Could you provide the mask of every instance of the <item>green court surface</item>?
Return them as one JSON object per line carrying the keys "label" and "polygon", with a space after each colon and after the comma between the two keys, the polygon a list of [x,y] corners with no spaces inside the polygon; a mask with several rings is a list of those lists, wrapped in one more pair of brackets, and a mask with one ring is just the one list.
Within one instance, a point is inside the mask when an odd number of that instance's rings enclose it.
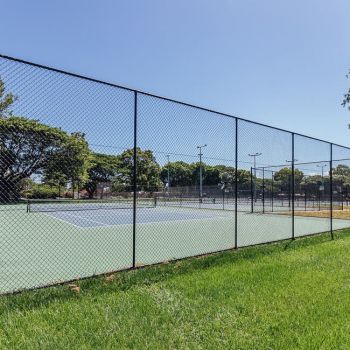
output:
{"label": "green court surface", "polygon": [[[5,293],[27,288],[32,288],[132,267],[133,251],[133,238],[132,209],[75,212],[59,214],[53,213],[27,213],[25,207],[17,206],[0,211],[0,292]],[[233,248],[235,244],[235,214],[228,211],[161,207],[137,211],[136,240],[136,262],[138,266],[155,263]],[[239,247],[290,238],[292,234],[292,218],[286,215],[254,214],[238,212],[237,236]],[[330,219],[309,217],[295,217],[295,235],[300,236],[328,231],[330,227]],[[350,227],[350,220],[333,220],[333,230]]]}

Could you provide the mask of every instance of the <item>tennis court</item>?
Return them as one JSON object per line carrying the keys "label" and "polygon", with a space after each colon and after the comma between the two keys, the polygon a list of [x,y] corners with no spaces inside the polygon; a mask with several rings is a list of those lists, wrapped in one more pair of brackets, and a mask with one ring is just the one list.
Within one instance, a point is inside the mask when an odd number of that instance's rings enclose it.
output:
{"label": "tennis court", "polygon": [[[129,208],[82,210],[73,210],[67,207],[63,210],[53,209],[27,212],[27,207],[18,205],[10,210],[0,210],[0,235],[3,243],[0,248],[1,263],[0,270],[2,276],[0,288],[1,292],[45,285],[131,267],[133,246],[133,210]],[[137,208],[136,223],[136,262],[137,266],[171,260],[226,249],[234,248],[235,216],[233,211],[202,208],[180,207],[161,205],[146,207],[141,206]],[[238,212],[238,246],[243,246],[290,238],[292,233],[291,228],[291,216],[285,215]],[[300,236],[329,230],[329,218],[295,217],[296,236]],[[334,229],[350,227],[350,220],[333,220]]]}
{"label": "tennis court", "polygon": [[[114,212],[110,212],[103,210],[99,210],[91,213],[81,212],[74,213],[70,212],[57,212],[45,214],[80,228],[101,227],[132,224],[133,220],[133,214],[131,210],[114,210]],[[192,212],[180,211],[171,211],[143,209],[139,209],[139,216],[138,223],[143,224],[179,221],[188,221],[209,219],[222,218],[228,218],[233,215],[228,215],[222,212],[220,216],[217,212],[199,211]]]}

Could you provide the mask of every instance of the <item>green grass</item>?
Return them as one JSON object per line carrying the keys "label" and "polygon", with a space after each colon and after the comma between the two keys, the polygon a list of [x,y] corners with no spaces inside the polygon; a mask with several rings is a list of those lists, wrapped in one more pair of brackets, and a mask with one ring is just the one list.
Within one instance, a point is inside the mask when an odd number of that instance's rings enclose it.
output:
{"label": "green grass", "polygon": [[116,274],[113,281],[97,278],[78,282],[82,292],[75,294],[66,285],[0,298],[0,349],[9,349],[175,349],[350,349],[350,229],[337,233],[334,242],[325,234],[315,237],[277,244],[254,247],[197,258]]}

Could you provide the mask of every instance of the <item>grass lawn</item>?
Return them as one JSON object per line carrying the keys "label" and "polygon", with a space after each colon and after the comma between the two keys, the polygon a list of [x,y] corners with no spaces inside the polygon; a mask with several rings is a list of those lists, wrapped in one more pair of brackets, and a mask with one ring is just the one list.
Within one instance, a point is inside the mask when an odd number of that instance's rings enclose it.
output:
{"label": "grass lawn", "polygon": [[335,240],[331,242],[327,234],[283,243],[248,248],[141,269],[136,271],[122,272],[106,278],[98,278],[77,282],[81,289],[80,293],[72,292],[68,286],[56,287],[0,298],[0,349],[170,349],[350,349],[350,229],[335,234]]}

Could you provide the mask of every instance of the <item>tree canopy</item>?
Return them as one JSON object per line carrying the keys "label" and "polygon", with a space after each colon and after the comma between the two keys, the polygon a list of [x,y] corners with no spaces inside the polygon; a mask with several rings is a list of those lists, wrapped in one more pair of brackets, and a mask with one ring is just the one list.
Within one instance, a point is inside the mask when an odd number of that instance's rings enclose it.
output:
{"label": "tree canopy", "polygon": [[193,183],[192,178],[192,169],[191,165],[185,162],[181,161],[177,161],[175,162],[171,162],[162,167],[160,175],[160,179],[164,184],[167,183],[168,177],[168,172],[169,170],[170,184],[171,186],[176,187],[190,186]]}
{"label": "tree canopy", "polygon": [[91,167],[92,156],[88,144],[85,139],[85,135],[81,133],[77,132],[70,135],[65,132],[65,138],[61,143],[60,147],[52,154],[43,167],[43,173],[46,181],[54,180],[58,177],[60,179],[65,179],[74,183],[84,184],[89,178],[89,170]]}
{"label": "tree canopy", "polygon": [[0,186],[2,190],[0,201],[10,201],[19,197],[19,186],[22,180],[29,177],[35,173],[42,172],[48,177],[48,172],[51,173],[55,170],[68,177],[78,176],[86,176],[89,151],[87,145],[81,134],[74,134],[70,135],[58,128],[48,126],[36,120],[32,120],[22,117],[9,116],[7,119],[0,118]]}
{"label": "tree canopy", "polygon": [[[289,186],[291,186],[291,183],[292,169],[288,167],[284,167],[278,171],[274,174],[274,179],[275,181],[279,181],[281,184],[281,188],[284,190],[288,190]],[[294,179],[295,185],[299,185],[303,179],[304,175],[302,171],[298,169],[294,169]]]}
{"label": "tree canopy", "polygon": [[10,115],[11,115],[10,107],[16,99],[16,97],[10,92],[5,94],[5,85],[3,81],[3,80],[0,79],[0,118],[5,118]]}
{"label": "tree canopy", "polygon": [[119,160],[117,156],[98,153],[92,153],[91,160],[91,166],[88,172],[88,179],[85,183],[84,188],[88,193],[90,198],[92,198],[97,189],[98,183],[105,183],[112,182],[118,173],[118,168]]}
{"label": "tree canopy", "polygon": [[[342,106],[345,107],[348,105],[349,111],[350,109],[350,87],[347,92],[344,94],[343,103],[342,101]],[[350,69],[349,72],[346,76],[348,79],[350,76]]]}
{"label": "tree canopy", "polygon": [[[152,150],[143,150],[140,148],[136,148],[136,160],[137,174],[136,178],[138,191],[156,191],[162,187],[160,176],[161,169],[154,156]],[[128,191],[132,190],[133,182],[134,149],[127,149],[117,156],[117,173],[113,179],[113,190],[118,192],[121,191]]]}

